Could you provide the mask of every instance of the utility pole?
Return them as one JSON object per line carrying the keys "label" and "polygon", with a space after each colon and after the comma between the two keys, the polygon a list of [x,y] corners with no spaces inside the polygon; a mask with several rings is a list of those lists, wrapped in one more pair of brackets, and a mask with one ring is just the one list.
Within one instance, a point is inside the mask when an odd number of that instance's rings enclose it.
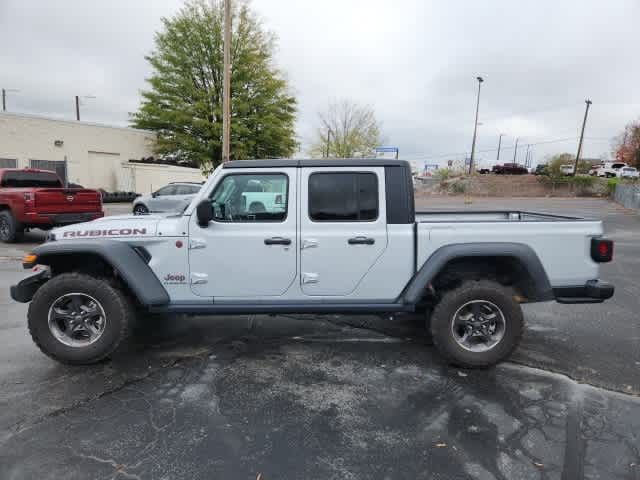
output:
{"label": "utility pole", "polygon": [[2,111],[5,112],[6,110],[6,94],[9,92],[19,92],[19,90],[17,89],[7,89],[3,88],[2,91]]}
{"label": "utility pole", "polygon": [[527,148],[525,158],[525,168],[529,168],[529,164],[528,166],[529,160],[530,146],[532,145],[528,144],[527,143]]}
{"label": "utility pole", "polygon": [[499,141],[497,154],[496,163],[499,162],[500,154],[501,144],[501,140],[504,135],[505,137],[505,134],[500,134],[499,137]]}
{"label": "utility pole", "polygon": [[77,95],[75,97],[75,102],[76,120],[80,122],[80,100],[81,98],[88,99],[95,99],[96,97],[92,95],[86,95],[81,97]]}
{"label": "utility pole", "polygon": [[478,86],[477,101],[475,117],[474,130],[472,143],[472,147],[470,160],[469,171],[470,175],[473,171],[474,166],[475,148],[477,135],[479,104],[481,88],[481,85],[484,80],[481,76],[476,77],[478,82]]}
{"label": "utility pole", "polygon": [[573,174],[575,176],[578,170],[578,166],[579,160],[581,153],[583,142],[584,135],[586,124],[589,108],[592,102],[589,98],[585,100],[586,107],[580,136],[579,143],[574,165]]}
{"label": "utility pole", "polygon": [[514,151],[513,163],[515,164],[516,162],[517,151],[519,139],[519,136],[516,140]]}
{"label": "utility pole", "polygon": [[330,150],[330,138],[331,130],[329,127],[327,130],[327,135],[326,154],[326,158],[329,158]]}
{"label": "utility pole", "polygon": [[231,24],[231,0],[224,0],[224,31],[223,54],[224,58],[223,79],[223,128],[222,151],[222,162],[227,162],[230,158],[230,79],[231,75],[230,68]]}

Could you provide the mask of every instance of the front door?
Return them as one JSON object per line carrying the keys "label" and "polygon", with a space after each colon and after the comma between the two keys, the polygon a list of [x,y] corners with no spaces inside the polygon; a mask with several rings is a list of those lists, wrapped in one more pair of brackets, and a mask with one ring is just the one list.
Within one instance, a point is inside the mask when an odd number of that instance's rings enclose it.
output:
{"label": "front door", "polygon": [[294,282],[297,272],[297,247],[296,168],[284,168],[267,172],[244,169],[223,175],[214,187],[210,197],[214,210],[214,220],[204,227],[198,226],[195,213],[191,218],[189,229],[190,246],[189,255],[191,289],[197,295],[205,297],[250,298],[254,300],[264,297],[277,297],[283,295]]}
{"label": "front door", "polygon": [[357,295],[357,286],[387,247],[386,212],[384,197],[384,167],[362,168],[355,172],[348,168],[319,167],[304,169],[300,179],[301,196],[301,287],[303,294],[311,296],[336,296]]}

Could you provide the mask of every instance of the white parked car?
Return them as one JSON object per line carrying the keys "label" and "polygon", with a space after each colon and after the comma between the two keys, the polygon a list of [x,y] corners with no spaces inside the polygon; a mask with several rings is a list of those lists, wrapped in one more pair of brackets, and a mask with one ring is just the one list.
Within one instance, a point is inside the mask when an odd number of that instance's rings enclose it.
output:
{"label": "white parked car", "polygon": [[575,172],[575,166],[572,164],[566,164],[560,166],[560,172],[564,175],[569,176],[574,174]]}
{"label": "white parked car", "polygon": [[181,212],[186,208],[202,187],[202,183],[182,182],[173,182],[148,195],[141,196],[135,199],[133,203],[133,213],[137,215],[162,212]]}
{"label": "white parked car", "polygon": [[619,168],[617,175],[620,178],[640,178],[640,172],[634,167],[624,167],[620,169]]}
{"label": "white parked car", "polygon": [[623,162],[607,162],[602,164],[602,165],[597,171],[597,177],[606,177],[608,178],[617,177],[619,170],[623,168],[629,166]]}

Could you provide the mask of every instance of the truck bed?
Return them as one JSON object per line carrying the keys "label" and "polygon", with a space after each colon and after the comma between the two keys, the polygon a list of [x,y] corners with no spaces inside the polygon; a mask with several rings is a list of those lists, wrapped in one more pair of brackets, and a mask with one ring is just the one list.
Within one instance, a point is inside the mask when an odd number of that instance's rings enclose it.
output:
{"label": "truck bed", "polygon": [[444,222],[448,223],[457,222],[548,222],[579,221],[583,218],[542,213],[519,211],[420,211],[416,213],[416,222],[421,223],[437,223]]}
{"label": "truck bed", "polygon": [[591,220],[575,217],[539,213],[505,210],[507,211],[424,211],[416,213],[417,259],[417,268],[424,264],[431,255],[440,248],[451,244],[489,243],[493,244],[510,243],[522,244],[532,248],[543,264],[552,286],[566,286],[583,285],[585,281],[598,278],[598,264],[591,259],[590,252],[591,238],[601,236],[603,232],[603,223],[598,220]]}

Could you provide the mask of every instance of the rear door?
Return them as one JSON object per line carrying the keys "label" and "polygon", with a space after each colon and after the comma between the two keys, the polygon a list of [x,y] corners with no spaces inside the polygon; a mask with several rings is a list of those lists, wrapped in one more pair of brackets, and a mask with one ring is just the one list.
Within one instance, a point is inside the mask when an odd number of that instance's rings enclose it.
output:
{"label": "rear door", "polygon": [[301,237],[301,288],[303,293],[310,296],[343,296],[351,294],[387,247],[386,208],[384,198],[384,167],[364,167],[355,171],[349,168],[318,167],[301,169],[301,209],[300,213]]}

